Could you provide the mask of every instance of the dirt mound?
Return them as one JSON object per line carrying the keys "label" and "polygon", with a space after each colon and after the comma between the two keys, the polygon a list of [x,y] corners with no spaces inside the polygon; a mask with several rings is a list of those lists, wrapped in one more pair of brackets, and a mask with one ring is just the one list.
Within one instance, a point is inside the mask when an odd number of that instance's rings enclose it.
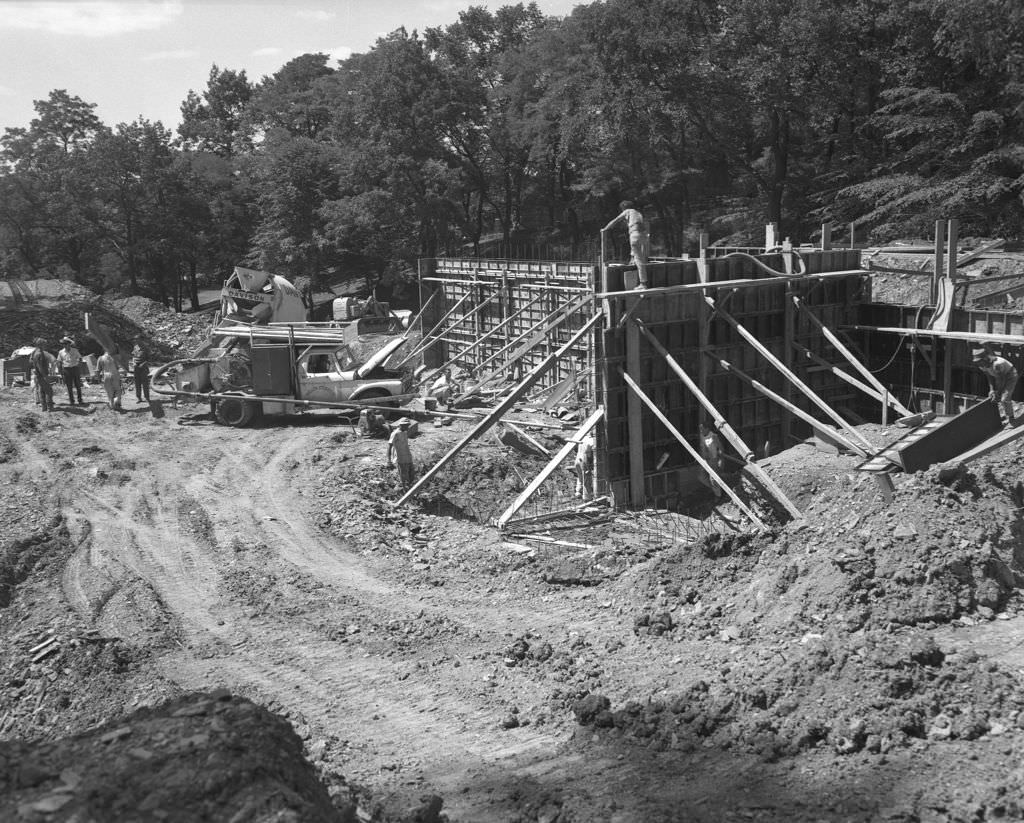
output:
{"label": "dirt mound", "polygon": [[699,680],[683,692],[646,702],[633,701],[612,712],[610,700],[591,694],[573,704],[579,723],[611,729],[655,748],[692,750],[704,745],[754,752],[770,760],[825,746],[842,755],[863,751],[877,755],[921,741],[973,740],[986,735],[997,737],[1024,725],[1024,699],[1020,678],[973,654],[947,655],[921,631],[909,630],[892,636],[874,631],[851,637],[836,633],[809,635],[795,645],[781,643],[746,655],[721,669],[716,681]]}
{"label": "dirt mound", "polygon": [[340,821],[353,819],[354,805],[334,804],[309,763],[302,757],[302,742],[285,720],[248,701],[223,691],[206,694],[195,693],[155,708],[144,709],[82,735],[50,743],[0,742],[0,817],[6,820],[111,820],[144,819],[175,821],[216,820],[279,821]]}
{"label": "dirt mound", "polygon": [[[83,299],[78,297],[61,301],[58,305],[30,303],[0,310],[0,354],[7,356],[16,348],[31,344],[35,338],[42,337],[52,351],[56,352],[61,337],[68,334],[77,341],[83,353],[100,353],[100,347],[85,330],[84,315],[88,313],[108,330],[117,344],[125,351],[130,351],[136,340],[142,340],[155,360],[168,360],[192,351],[207,337],[211,318],[207,315],[178,315],[149,300],[139,297],[110,301],[92,296]],[[123,304],[127,311],[122,311],[117,304]]]}

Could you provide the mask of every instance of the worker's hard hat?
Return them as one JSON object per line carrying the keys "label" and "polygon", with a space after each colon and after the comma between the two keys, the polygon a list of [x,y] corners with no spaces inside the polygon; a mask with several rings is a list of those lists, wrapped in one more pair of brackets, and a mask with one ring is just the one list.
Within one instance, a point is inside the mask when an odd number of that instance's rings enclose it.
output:
{"label": "worker's hard hat", "polygon": [[988,358],[991,354],[991,351],[986,347],[977,347],[972,349],[972,360],[977,361]]}
{"label": "worker's hard hat", "polygon": [[408,427],[412,422],[410,418],[406,417],[401,417],[397,422],[400,427]]}

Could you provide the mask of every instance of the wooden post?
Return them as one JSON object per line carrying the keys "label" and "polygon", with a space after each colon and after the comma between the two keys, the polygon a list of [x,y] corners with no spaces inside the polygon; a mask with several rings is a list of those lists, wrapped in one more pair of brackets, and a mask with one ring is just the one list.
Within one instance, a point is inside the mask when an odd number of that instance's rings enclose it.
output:
{"label": "wooden post", "polygon": [[931,285],[930,303],[934,305],[938,302],[939,281],[943,274],[943,261],[945,237],[945,222],[941,220],[935,220],[935,240],[934,259],[933,263],[934,267]]}
{"label": "wooden post", "polygon": [[[784,364],[789,369],[792,365],[792,356],[795,340],[795,319],[793,307],[795,298],[791,282],[786,282],[785,289],[783,325],[784,338],[783,351]],[[793,416],[784,408],[782,415],[782,442],[783,448],[787,447],[792,436]],[[784,395],[788,401],[792,401],[792,385],[787,381],[783,386]]]}
{"label": "wooden post", "polygon": [[943,341],[943,415],[950,415],[955,414],[952,386],[952,370],[953,352],[956,346],[956,341],[948,338]]}
{"label": "wooden post", "polygon": [[528,500],[569,454],[596,425],[602,418],[604,414],[604,409],[596,409],[583,424],[518,496],[496,521],[497,528],[503,529],[510,519]]}
{"label": "wooden post", "polygon": [[[791,502],[768,475],[754,462],[754,454],[707,396],[679,363],[644,325],[642,321],[634,320],[652,347],[658,352],[713,419],[716,427],[740,456],[749,472],[780,505],[786,511],[795,519],[802,519],[803,515]],[[702,356],[701,361],[707,359]]]}
{"label": "wooden post", "polygon": [[778,231],[778,224],[773,222],[765,225],[765,247],[766,251],[771,249],[778,245],[777,235]]}
{"label": "wooden post", "polygon": [[765,525],[757,516],[736,494],[732,489],[678,430],[667,418],[660,409],[628,374],[620,369],[621,374],[631,390],[651,411],[663,424],[698,464],[708,475],[710,479],[724,491],[737,506],[754,524],[758,529],[766,529]]}
{"label": "wooden post", "polygon": [[[635,393],[628,393],[627,398],[627,413],[630,489],[630,504],[635,507],[643,507],[646,498],[645,489],[644,442],[643,431],[643,403]],[[625,329],[626,367],[631,374],[641,375],[640,336],[639,328],[633,323],[629,323]]]}
{"label": "wooden post", "polygon": [[949,219],[947,232],[948,244],[946,266],[946,275],[952,284],[955,284],[956,279],[957,259],[958,229],[958,219]]}
{"label": "wooden post", "polygon": [[[869,450],[873,448],[869,441],[865,438],[791,371],[752,334],[729,314],[722,309],[718,309],[718,314],[730,324],[737,332],[780,372],[802,393],[827,416],[854,438],[862,443],[865,448]],[[706,296],[705,300],[714,308],[716,302]]]}
{"label": "wooden post", "polygon": [[584,326],[571,337],[569,341],[532,369],[516,387],[514,391],[506,397],[458,443],[450,450],[408,490],[395,504],[400,505],[406,502],[439,472],[442,468],[471,442],[492,427],[537,381],[554,363],[557,359],[567,352],[586,335],[601,318],[601,313],[596,313],[586,322]]}
{"label": "wooden post", "polygon": [[881,423],[884,428],[888,425],[888,415],[889,395],[888,391],[883,391],[882,398],[882,418]]}
{"label": "wooden post", "polygon": [[827,251],[831,249],[831,225],[825,222],[821,227],[821,251]]}
{"label": "wooden post", "polygon": [[849,226],[850,232],[850,249],[855,249],[855,222],[850,222]]}
{"label": "wooden post", "polygon": [[699,233],[699,257],[702,259],[707,256],[707,248],[709,244],[709,236],[708,232],[702,232]]}

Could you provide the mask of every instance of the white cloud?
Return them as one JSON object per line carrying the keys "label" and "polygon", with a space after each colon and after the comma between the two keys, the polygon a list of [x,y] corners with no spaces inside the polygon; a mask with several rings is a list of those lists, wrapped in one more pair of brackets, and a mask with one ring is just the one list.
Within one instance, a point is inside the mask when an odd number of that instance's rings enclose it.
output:
{"label": "white cloud", "polygon": [[353,53],[353,49],[346,46],[338,46],[331,49],[323,50],[333,60],[339,61],[348,59]]}
{"label": "white cloud", "polygon": [[178,60],[194,58],[199,56],[198,50],[182,49],[177,50],[158,51],[144,56],[142,60],[146,62],[162,61],[167,60]]}
{"label": "white cloud", "polygon": [[251,56],[258,57],[275,56],[279,55],[284,51],[279,47],[262,47],[251,52]]}
{"label": "white cloud", "polygon": [[305,20],[309,20],[319,22],[325,22],[335,18],[337,14],[323,10],[308,10],[300,10],[295,12],[295,16]]}
{"label": "white cloud", "polygon": [[184,9],[183,3],[178,0],[119,2],[115,0],[85,0],[81,2],[70,2],[66,0],[13,0],[0,4],[0,28],[43,31],[54,34],[99,37],[156,29],[180,17]]}

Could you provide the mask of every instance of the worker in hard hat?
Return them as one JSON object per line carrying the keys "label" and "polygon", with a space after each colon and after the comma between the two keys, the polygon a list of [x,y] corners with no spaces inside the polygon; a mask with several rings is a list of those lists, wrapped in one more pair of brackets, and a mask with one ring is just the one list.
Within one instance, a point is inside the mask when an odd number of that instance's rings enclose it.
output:
{"label": "worker in hard hat", "polygon": [[398,425],[392,432],[389,438],[387,453],[387,463],[389,467],[397,463],[400,481],[404,490],[412,487],[414,476],[414,468],[413,459],[408,439],[411,419],[403,417],[398,421]]}
{"label": "worker in hard hat", "polygon": [[106,350],[97,362],[97,371],[101,375],[104,388],[107,395],[109,408],[118,411],[122,410],[122,385],[119,368],[116,359],[118,351],[116,345],[113,350]]}
{"label": "worker in hard hat", "polygon": [[976,366],[985,374],[990,386],[989,400],[1001,405],[1008,425],[1015,425],[1015,413],[1012,398],[1018,379],[1018,373],[1015,367],[1005,358],[995,355],[988,346],[973,350],[972,359]]}

